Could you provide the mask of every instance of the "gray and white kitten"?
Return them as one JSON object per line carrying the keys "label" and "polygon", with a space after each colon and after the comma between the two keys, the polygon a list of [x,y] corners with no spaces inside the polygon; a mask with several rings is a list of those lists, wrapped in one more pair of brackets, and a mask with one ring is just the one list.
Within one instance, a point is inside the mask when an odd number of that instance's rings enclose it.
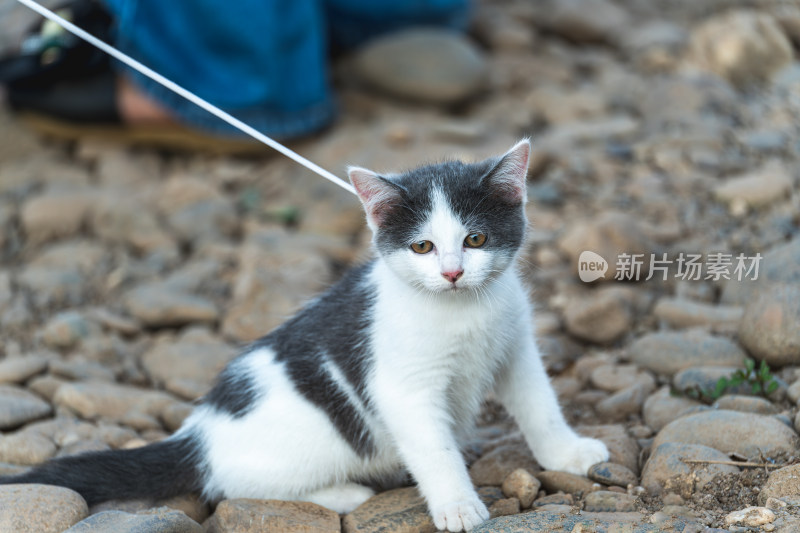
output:
{"label": "gray and white kitten", "polygon": [[311,501],[346,514],[374,494],[370,485],[410,473],[426,501],[437,528],[452,531],[470,530],[490,516],[471,483],[459,446],[470,431],[485,395],[491,389],[518,423],[537,461],[545,468],[584,475],[592,464],[608,459],[608,451],[601,441],[580,437],[566,424],[544,369],[533,333],[532,310],[514,263],[525,236],[526,173],[531,145],[524,139],[504,155],[473,164],[450,162],[426,166],[401,174],[383,175],[361,168],[349,168],[349,176],[363,204],[374,236],[375,259],[354,270],[283,325],[253,344],[221,373],[217,383],[174,436],[143,448],[90,453],[51,461],[19,476],[2,479],[0,483],[36,482],[62,485],[80,492],[90,504],[109,499],[169,496],[197,489],[206,499],[253,498]]}

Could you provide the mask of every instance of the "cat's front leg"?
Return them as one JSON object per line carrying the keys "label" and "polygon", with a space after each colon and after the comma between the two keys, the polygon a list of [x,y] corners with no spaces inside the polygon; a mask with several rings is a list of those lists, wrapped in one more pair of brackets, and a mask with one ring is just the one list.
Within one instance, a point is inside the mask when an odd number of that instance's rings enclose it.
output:
{"label": "cat's front leg", "polygon": [[535,458],[545,469],[562,471],[585,476],[591,465],[608,460],[608,449],[600,440],[578,436],[566,423],[544,367],[537,347],[531,335],[519,339],[519,348],[512,353],[498,375],[496,390],[498,397],[508,411],[517,421]]}
{"label": "cat's front leg", "polygon": [[474,488],[468,474],[464,460],[450,426],[450,421],[442,408],[443,402],[434,393],[402,394],[393,395],[390,390],[384,389],[377,404],[384,415],[386,425],[395,443],[402,460],[416,481],[419,489],[426,501],[435,525],[438,529],[454,532],[470,530],[489,518],[489,514]]}

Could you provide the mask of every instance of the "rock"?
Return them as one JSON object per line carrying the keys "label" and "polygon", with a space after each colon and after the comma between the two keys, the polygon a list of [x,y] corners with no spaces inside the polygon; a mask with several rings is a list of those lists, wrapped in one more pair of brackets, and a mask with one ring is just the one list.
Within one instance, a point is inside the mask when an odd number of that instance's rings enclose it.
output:
{"label": "rock", "polygon": [[57,389],[67,381],[48,374],[43,376],[37,377],[33,379],[27,384],[27,388],[31,391],[46,399],[47,401],[52,402],[52,399]]}
{"label": "rock", "polygon": [[72,381],[102,381],[115,382],[115,373],[107,367],[97,362],[76,360],[70,361],[56,360],[50,363],[50,372],[57,377],[62,377]]}
{"label": "rock", "polygon": [[488,509],[491,517],[492,518],[500,516],[514,515],[519,513],[521,508],[520,501],[516,498],[506,498],[495,501]]}
{"label": "rock", "polygon": [[166,508],[182,512],[196,523],[203,523],[209,516],[210,512],[209,505],[201,500],[197,494],[187,494],[155,502],[151,499],[117,500],[109,500],[92,506],[89,511],[92,516],[102,512],[112,511],[136,514],[148,514],[148,511],[157,509],[159,512],[166,511]]}
{"label": "rock", "polygon": [[[755,272],[743,277],[746,282],[733,279],[723,282],[723,291],[721,297],[721,302],[727,304],[735,304],[745,306],[750,303],[764,290],[764,286],[773,283],[783,283],[796,285],[800,283],[800,237],[796,237],[787,243],[773,247],[763,254],[757,268],[758,279],[753,282]],[[750,266],[750,259],[745,264]]]}
{"label": "rock", "polygon": [[646,400],[643,409],[643,417],[648,426],[657,431],[676,419],[703,406],[700,402],[680,395],[673,395],[668,385],[660,389]]}
{"label": "rock", "polygon": [[193,410],[193,408],[191,404],[180,402],[175,402],[164,408],[161,414],[161,419],[167,430],[176,431],[182,424],[185,419],[190,415]]}
{"label": "rock", "polygon": [[16,485],[0,485],[0,531],[5,531],[17,533],[60,533],[82,519],[87,516],[88,510],[86,503],[80,495],[72,490],[61,487],[33,484],[20,484]]}
{"label": "rock", "polygon": [[63,533],[104,533],[113,531],[115,533],[144,533],[148,532],[171,533],[202,533],[206,530],[199,524],[188,517],[182,512],[165,507],[161,507],[135,514],[112,510],[99,512],[83,520],[67,530]]}
{"label": "rock", "polygon": [[[260,231],[250,236],[245,244],[240,248],[239,267],[233,291],[233,298],[223,322],[222,331],[226,337],[247,342],[257,339],[286,320],[306,301],[329,283],[331,272],[328,259],[301,237],[292,236],[283,231]],[[309,248],[315,252],[310,253]]]}
{"label": "rock", "polygon": [[744,312],[743,308],[739,306],[713,305],[676,298],[661,298],[657,303],[653,311],[654,315],[674,328],[688,328],[700,326],[709,326],[717,330],[731,331],[737,328]]}
{"label": "rock", "polygon": [[416,488],[411,487],[387,491],[374,496],[350,513],[345,516],[342,522],[342,533],[364,533],[378,531],[390,531],[400,533],[433,533],[437,531],[428,512],[426,503],[419,494]]}
{"label": "rock", "polygon": [[533,457],[527,445],[522,440],[499,446],[485,454],[470,467],[470,477],[477,486],[500,486],[511,473],[518,469],[523,469],[533,473],[539,472],[541,468]]}
{"label": "rock", "polygon": [[558,34],[567,39],[577,43],[586,44],[618,44],[620,35],[631,25],[630,17],[627,12],[608,0],[559,0],[549,4],[548,15],[543,19],[547,29]]}
{"label": "rock", "polygon": [[240,533],[249,532],[256,533],[278,531],[289,533],[338,533],[340,529],[339,515],[331,510],[309,502],[245,499],[235,499],[221,501],[210,521],[211,525],[210,530],[216,533]]}
{"label": "rock", "polygon": [[756,152],[765,153],[779,153],[785,150],[789,140],[786,134],[779,130],[765,129],[761,130],[749,131],[741,133],[737,136],[738,141],[745,147]]}
{"label": "rock", "polygon": [[177,291],[158,283],[154,283],[140,286],[128,292],[124,298],[124,304],[129,313],[143,324],[150,327],[175,327],[193,323],[205,323],[214,322],[219,318],[219,313],[215,305],[210,301],[200,296]]}
{"label": "rock", "polygon": [[167,220],[169,226],[182,242],[197,244],[202,241],[215,241],[231,237],[239,228],[239,221],[234,207],[231,201],[206,180],[178,173],[170,177],[162,187],[157,202],[160,212]]}
{"label": "rock", "polygon": [[773,17],[760,11],[739,9],[735,9],[713,17],[704,22],[693,30],[691,41],[691,52],[695,61],[736,85],[744,86],[749,84],[767,81],[778,71],[792,61],[793,52],[791,44]]}
{"label": "rock", "polygon": [[746,358],[745,354],[737,345],[726,338],[714,336],[700,330],[690,330],[683,332],[663,332],[651,333],[639,338],[630,345],[629,352],[632,362],[659,374],[671,376],[683,369],[696,366],[725,366],[742,367]]}
{"label": "rock", "polygon": [[537,479],[541,482],[541,487],[549,493],[562,492],[579,495],[582,494],[587,494],[595,489],[594,483],[586,477],[559,471],[544,471],[536,474]]}
{"label": "rock", "polygon": [[614,422],[623,421],[630,415],[638,414],[648,396],[655,388],[655,383],[651,376],[651,383],[639,383],[617,392],[597,403],[595,407],[596,412],[606,421]]}
{"label": "rock", "polygon": [[559,493],[542,496],[536,499],[533,503],[533,507],[537,509],[543,507],[548,506],[555,507],[568,506],[570,507],[574,505],[574,499],[571,494]]}
{"label": "rock", "polygon": [[41,463],[54,456],[57,451],[55,444],[47,437],[31,431],[21,431],[1,436],[0,437],[0,461],[20,465],[33,465]]}
{"label": "rock", "polygon": [[783,453],[792,454],[797,452],[798,438],[794,431],[775,418],[755,414],[721,410],[711,410],[685,416],[672,422],[659,431],[653,443],[653,449],[666,442],[679,442],[705,445],[727,453],[737,453],[750,458],[762,457],[769,458]]}
{"label": "rock", "polygon": [[[598,254],[608,262],[609,269],[602,280],[610,280],[614,278],[614,271],[618,256],[624,253],[629,254],[644,254],[644,259],[648,258],[655,248],[654,244],[650,240],[643,232],[639,219],[627,214],[611,212],[605,212],[597,217],[578,221],[571,224],[559,241],[558,246],[570,259],[573,270],[577,273],[579,258],[583,251],[592,251]],[[645,263],[642,266],[643,280],[646,276],[647,267]]]}
{"label": "rock", "polygon": [[54,403],[58,406],[64,406],[77,413],[84,419],[93,419],[101,417],[111,419],[120,419],[131,411],[143,413],[158,417],[161,411],[168,405],[174,403],[175,399],[168,394],[158,391],[141,389],[131,386],[109,383],[93,382],[71,383],[60,386],[54,397]]}
{"label": "rock", "polygon": [[[707,366],[702,367],[688,368],[677,373],[673,378],[673,387],[678,391],[694,390],[713,391],[720,378],[730,378],[736,371],[738,367]],[[732,392],[738,392],[745,393],[748,387],[740,386],[734,388]]]}
{"label": "rock", "polygon": [[746,412],[767,415],[773,415],[779,413],[780,409],[767,399],[758,397],[741,395],[735,395],[731,394],[722,397],[714,403],[713,408],[718,409]]}
{"label": "rock", "polygon": [[0,384],[13,383],[23,383],[32,377],[42,372],[47,368],[48,362],[47,357],[36,355],[29,355],[24,357],[10,358],[0,361]]}
{"label": "rock", "polygon": [[119,192],[114,192],[102,196],[94,207],[90,219],[90,226],[94,234],[104,241],[113,244],[123,244],[130,247],[137,253],[146,254],[161,252],[172,258],[178,257],[176,245],[171,237],[164,231],[153,213],[143,201]]}
{"label": "rock", "polygon": [[792,189],[793,183],[788,169],[780,165],[771,164],[752,173],[727,179],[724,183],[714,188],[714,195],[717,200],[727,204],[742,203],[751,208],[757,208],[765,206],[785,198]]}
{"label": "rock", "polygon": [[[649,533],[664,532],[663,527],[659,525],[631,523],[641,521],[642,517],[641,513],[582,513],[573,514],[566,512],[542,510],[511,516],[500,517],[488,521],[473,529],[471,533],[548,533],[559,531],[578,533],[600,531],[630,530],[639,533]],[[675,526],[679,532],[686,525],[676,520]]]}
{"label": "rock", "polygon": [[135,335],[141,331],[141,325],[137,322],[129,318],[117,314],[105,308],[95,308],[90,310],[90,318],[105,328],[119,333],[123,335]]}
{"label": "rock", "polygon": [[207,391],[216,377],[228,362],[236,355],[236,351],[230,346],[203,329],[188,329],[177,339],[157,343],[141,357],[142,365],[152,381],[159,385],[167,384],[168,389],[173,390],[168,384],[174,380],[186,380],[196,383],[201,395]]}
{"label": "rock", "polygon": [[759,504],[765,505],[769,498],[776,498],[780,499],[790,497],[796,498],[800,496],[800,464],[795,464],[781,468],[770,473],[768,478],[759,494],[758,499]]}
{"label": "rock", "polygon": [[725,461],[731,460],[727,455],[713,448],[703,445],[678,442],[666,442],[653,447],[653,451],[643,469],[642,476],[642,485],[651,494],[659,495],[666,491],[681,492],[688,482],[684,480],[674,479],[678,476],[687,476],[695,472],[688,484],[695,490],[700,491],[717,475],[740,472],[738,468],[730,465],[706,463],[694,464],[685,463],[682,459],[696,460]]}
{"label": "rock", "polygon": [[579,339],[600,344],[609,344],[620,338],[632,327],[633,313],[630,296],[626,290],[616,287],[611,287],[596,291],[587,297],[570,299],[564,311],[564,323],[568,332]]}
{"label": "rock", "polygon": [[630,512],[636,510],[635,497],[627,494],[602,490],[587,494],[584,501],[584,511],[595,512]]}
{"label": "rock", "polygon": [[526,470],[520,468],[510,473],[505,479],[502,484],[503,494],[508,497],[512,497],[517,499],[521,507],[526,509],[530,507],[533,501],[537,496],[541,484],[539,480]]}
{"label": "rock", "polygon": [[594,387],[611,392],[616,392],[638,384],[655,384],[655,381],[649,373],[642,371],[635,365],[601,364],[592,370],[589,377],[591,383]]}
{"label": "rock", "polygon": [[108,256],[102,246],[86,241],[68,241],[48,245],[32,260],[27,263],[25,268],[16,276],[18,286],[29,291],[31,302],[34,307],[51,312],[54,306],[69,305],[73,306],[82,303],[90,289],[88,284],[106,268]]}
{"label": "rock", "polygon": [[603,462],[591,466],[587,474],[588,478],[594,481],[605,485],[618,486],[626,488],[630,485],[636,485],[638,482],[637,476],[629,469],[622,465],[610,462]]}
{"label": "rock", "polygon": [[355,66],[358,76],[371,85],[390,94],[406,98],[439,104],[459,102],[473,95],[483,87],[487,74],[486,60],[476,46],[460,34],[439,29],[425,29],[419,28],[399,31],[374,40],[360,50],[355,59]]}
{"label": "rock", "polygon": [[87,219],[89,211],[94,201],[94,194],[90,191],[52,191],[43,195],[34,197],[23,205],[21,212],[21,223],[29,244],[35,246],[50,240],[66,237],[76,234]]}
{"label": "rock", "polygon": [[746,306],[739,333],[739,338],[741,342],[755,358],[766,361],[771,367],[779,367],[787,365],[795,365],[800,363],[800,330],[797,326],[800,321],[800,285],[785,283],[770,283],[757,294]]}
{"label": "rock", "polygon": [[552,85],[543,85],[535,88],[528,96],[525,101],[525,105],[551,125],[566,124],[581,120],[595,119],[604,114],[607,107],[607,103],[603,95],[591,90],[572,91],[560,86]]}
{"label": "rock", "polygon": [[596,119],[575,121],[567,123],[562,123],[552,128],[540,138],[539,144],[542,148],[557,153],[566,151],[577,145],[624,140],[632,137],[640,130],[640,122],[626,115],[614,115]]}
{"label": "rock", "polygon": [[750,506],[743,509],[729,513],[724,518],[725,524],[729,526],[736,524],[741,524],[748,527],[756,527],[771,523],[777,518],[774,512],[764,507],[758,507]]}
{"label": "rock", "polygon": [[79,312],[73,311],[66,311],[55,316],[47,323],[42,333],[42,339],[48,347],[56,349],[67,349],[73,347],[83,339],[87,338],[92,331],[90,324]]}
{"label": "rock", "polygon": [[52,410],[49,404],[37,396],[21,388],[7,385],[2,385],[0,388],[0,430],[6,430],[13,429],[24,424],[47,416],[51,414]]}
{"label": "rock", "polygon": [[608,448],[610,456],[609,461],[626,467],[636,474],[639,472],[639,455],[640,451],[639,446],[636,441],[627,434],[624,426],[615,424],[609,425],[580,426],[576,428],[579,434],[588,437],[596,438],[604,442]]}

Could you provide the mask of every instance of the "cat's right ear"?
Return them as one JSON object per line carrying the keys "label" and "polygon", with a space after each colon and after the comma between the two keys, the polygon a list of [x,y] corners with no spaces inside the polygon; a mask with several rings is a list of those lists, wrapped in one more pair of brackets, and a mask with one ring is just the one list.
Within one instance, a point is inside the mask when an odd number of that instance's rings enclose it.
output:
{"label": "cat's right ear", "polygon": [[400,191],[398,187],[374,172],[364,168],[351,166],[347,169],[349,178],[365,208],[368,224],[373,231],[377,230],[383,223],[390,209],[401,201]]}

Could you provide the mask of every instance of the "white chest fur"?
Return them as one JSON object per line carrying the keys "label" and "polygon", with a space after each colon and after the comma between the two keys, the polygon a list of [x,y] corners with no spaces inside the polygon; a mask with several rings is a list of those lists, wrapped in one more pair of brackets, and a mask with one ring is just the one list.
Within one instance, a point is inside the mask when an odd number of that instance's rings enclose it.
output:
{"label": "white chest fur", "polygon": [[467,433],[487,389],[491,386],[497,370],[506,360],[509,353],[517,347],[520,336],[528,334],[530,315],[523,288],[515,273],[510,270],[488,287],[485,292],[433,296],[418,292],[395,277],[386,265],[379,261],[373,271],[378,289],[375,305],[372,338],[375,361],[372,393],[379,396],[398,395],[393,401],[403,401],[401,397],[417,394],[428,396],[430,400],[447,403],[438,406],[448,413],[452,427],[459,434]]}

